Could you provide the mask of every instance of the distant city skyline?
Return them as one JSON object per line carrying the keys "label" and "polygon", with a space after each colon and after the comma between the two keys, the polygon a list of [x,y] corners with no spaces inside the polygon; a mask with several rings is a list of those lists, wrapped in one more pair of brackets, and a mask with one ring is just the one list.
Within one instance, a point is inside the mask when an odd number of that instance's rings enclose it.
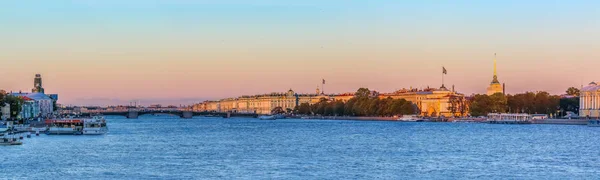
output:
{"label": "distant city skyline", "polygon": [[44,90],[48,93],[59,93],[61,104],[88,105],[126,104],[135,100],[147,105],[156,103],[178,105],[223,98],[286,91],[290,88],[299,93],[313,93],[323,78],[327,81],[326,93],[353,92],[362,87],[383,92],[389,92],[408,87],[420,88],[441,86],[442,65],[449,71],[444,80],[447,88],[455,85],[457,91],[468,95],[473,93],[484,94],[492,79],[494,53],[497,53],[499,82],[506,83],[507,93],[512,94],[527,91],[547,91],[553,94],[562,94],[569,87],[579,87],[593,81],[600,81],[600,74],[597,70],[600,65],[600,38],[599,1],[526,1],[401,2],[397,1],[279,1],[263,0],[254,2],[227,0],[215,2],[178,0],[132,1],[107,0],[103,1],[64,1],[42,2],[9,1],[0,3],[0,41],[0,88],[9,91],[32,91],[34,74],[42,74]]}

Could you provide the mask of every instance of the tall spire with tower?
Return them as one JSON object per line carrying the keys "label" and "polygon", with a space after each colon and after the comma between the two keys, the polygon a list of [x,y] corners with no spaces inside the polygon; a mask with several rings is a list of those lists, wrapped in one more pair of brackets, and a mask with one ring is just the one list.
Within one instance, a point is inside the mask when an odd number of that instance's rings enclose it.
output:
{"label": "tall spire with tower", "polygon": [[42,81],[41,74],[36,74],[34,80],[34,88],[32,89],[32,93],[45,93],[44,90],[43,86],[42,85]]}
{"label": "tall spire with tower", "polygon": [[496,52],[494,55],[494,59],[493,74],[493,79],[492,84],[497,84],[495,83],[499,84],[500,82],[498,81],[497,72],[497,63]]}
{"label": "tall spire with tower", "polygon": [[494,56],[493,65],[493,79],[490,85],[487,89],[487,95],[492,95],[498,93],[502,93],[504,92],[501,84],[498,79],[497,72],[497,57],[495,52]]}

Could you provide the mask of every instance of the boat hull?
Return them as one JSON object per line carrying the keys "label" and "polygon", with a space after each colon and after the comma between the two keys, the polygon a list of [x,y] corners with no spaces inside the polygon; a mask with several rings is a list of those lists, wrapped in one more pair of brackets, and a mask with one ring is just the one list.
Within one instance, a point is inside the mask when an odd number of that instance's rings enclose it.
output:
{"label": "boat hull", "polygon": [[67,128],[49,128],[46,132],[47,135],[77,135],[81,134],[81,131],[75,130],[77,129]]}
{"label": "boat hull", "polygon": [[18,145],[22,145],[22,142],[21,142],[17,140],[15,139],[17,138],[0,138],[0,146],[7,146]]}
{"label": "boat hull", "polygon": [[9,143],[0,142],[0,146],[9,146],[18,145],[22,145],[22,142],[7,142]]}
{"label": "boat hull", "polygon": [[103,135],[107,133],[108,131],[108,129],[106,128],[85,128],[82,130],[82,134],[85,135]]}
{"label": "boat hull", "polygon": [[524,121],[508,120],[488,120],[490,121],[485,121],[485,123],[494,124],[532,124],[532,121]]}
{"label": "boat hull", "polygon": [[262,120],[275,120],[278,118],[275,116],[260,116],[259,119]]}

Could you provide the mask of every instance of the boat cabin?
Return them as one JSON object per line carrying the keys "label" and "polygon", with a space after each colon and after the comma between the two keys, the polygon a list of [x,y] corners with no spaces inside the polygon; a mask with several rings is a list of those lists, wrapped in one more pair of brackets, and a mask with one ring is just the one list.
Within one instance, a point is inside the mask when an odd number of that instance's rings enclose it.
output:
{"label": "boat cabin", "polygon": [[45,123],[47,125],[50,127],[68,128],[72,128],[74,129],[79,128],[80,130],[82,126],[83,128],[84,122],[83,120],[75,119],[70,119],[68,120],[46,120]]}
{"label": "boat cabin", "polygon": [[517,114],[499,113],[491,113],[487,115],[488,121],[530,121],[532,120],[532,116],[528,114]]}

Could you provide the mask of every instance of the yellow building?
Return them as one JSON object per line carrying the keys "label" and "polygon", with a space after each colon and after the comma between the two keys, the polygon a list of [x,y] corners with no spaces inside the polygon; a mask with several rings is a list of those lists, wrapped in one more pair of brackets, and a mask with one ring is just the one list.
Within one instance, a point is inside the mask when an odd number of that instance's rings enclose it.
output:
{"label": "yellow building", "polygon": [[503,88],[499,81],[498,80],[496,66],[496,57],[494,57],[493,79],[490,85],[487,89],[487,95],[492,95],[496,93],[504,93]]}
{"label": "yellow building", "polygon": [[[216,101],[206,101],[193,106],[193,110],[197,111],[220,112],[248,113],[265,114],[270,114],[274,108],[279,107],[285,110],[289,109],[293,110],[297,106],[304,103],[311,105],[318,103],[321,99],[325,99],[329,101],[334,100],[339,100],[346,102],[355,96],[353,93],[349,93],[333,95],[326,95],[318,91],[314,94],[297,94],[291,89],[285,93],[274,93],[261,95],[247,96],[243,96],[236,98],[229,98]],[[393,93],[383,94],[373,93],[381,99],[390,97],[394,99],[404,99],[413,103],[418,110],[419,114],[423,116],[444,116],[448,117],[455,116],[461,116],[468,111],[465,101],[464,95],[454,92],[443,87],[439,89],[430,88],[422,90],[413,89],[409,90],[405,89]],[[461,114],[460,108],[464,109]]]}
{"label": "yellow building", "polygon": [[407,90],[407,89],[400,90],[393,93],[386,94],[382,94],[378,97],[382,98],[386,98],[390,97],[394,99],[404,99],[413,103],[418,110],[420,116],[431,116],[436,117],[443,116],[447,117],[458,116],[464,116],[468,112],[468,108],[464,94],[457,93],[442,86],[442,87],[438,89],[430,88],[422,90],[414,89]]}
{"label": "yellow building", "polygon": [[296,94],[292,89],[285,93],[275,93],[250,96],[243,96],[236,98],[229,98],[216,101],[207,101],[194,105],[193,108],[196,111],[223,112],[246,113],[266,114],[270,114],[273,109],[280,107],[284,110],[292,110],[297,106],[303,103],[315,104],[319,102],[321,98],[325,98],[330,101],[332,97],[320,94]]}
{"label": "yellow building", "polygon": [[593,117],[595,118],[600,117],[600,87],[597,83],[593,82],[587,86],[581,89],[580,96],[580,108],[579,113],[581,117]]}

